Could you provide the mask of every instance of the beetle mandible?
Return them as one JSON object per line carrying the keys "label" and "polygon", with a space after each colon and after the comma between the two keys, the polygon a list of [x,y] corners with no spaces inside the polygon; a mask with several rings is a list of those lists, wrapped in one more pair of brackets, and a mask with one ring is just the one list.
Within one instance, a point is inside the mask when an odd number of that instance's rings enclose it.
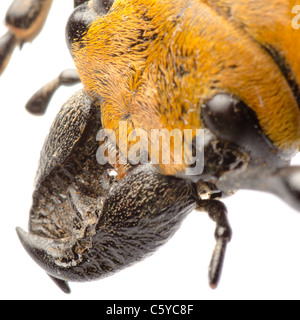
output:
{"label": "beetle mandible", "polygon": [[[292,9],[290,1],[239,1],[183,1],[118,0],[113,1],[75,1],[75,9],[66,28],[67,42],[79,74],[64,71],[59,78],[42,88],[28,103],[27,109],[33,113],[43,113],[54,91],[62,84],[83,83],[85,89],[72,96],[58,114],[42,151],[30,217],[30,229],[28,234],[18,228],[18,234],[26,250],[65,292],[69,291],[66,281],[93,280],[110,274],[145,257],[172,236],[188,213],[195,209],[206,211],[216,223],[216,246],[210,265],[209,278],[212,288],[218,284],[227,243],[232,238],[226,209],[220,199],[236,190],[246,188],[274,193],[299,211],[299,167],[289,167],[291,159],[299,149],[299,119],[299,33],[291,27]],[[136,165],[111,164],[99,165],[95,158],[99,145],[95,138],[101,128],[111,129],[121,143],[113,145],[109,138],[104,144],[116,152],[119,161],[132,145],[128,137],[133,129],[142,127],[148,134],[152,129],[185,130],[205,129],[204,170],[200,175],[186,175],[187,163],[176,163],[173,157],[168,165],[156,158],[152,149],[147,150],[152,162]],[[41,24],[33,24],[32,34],[20,33],[14,28],[3,38],[1,62],[4,67],[14,46],[35,36],[42,26],[52,1],[35,1],[31,4],[42,6],[36,11]],[[118,134],[121,120],[129,123],[125,137]],[[8,18],[22,5],[22,1],[15,1]],[[113,169],[117,171],[117,179],[112,179],[106,174]],[[8,24],[17,24],[17,19],[8,20]],[[175,144],[170,144],[172,156]],[[149,145],[154,142],[149,137]]]}

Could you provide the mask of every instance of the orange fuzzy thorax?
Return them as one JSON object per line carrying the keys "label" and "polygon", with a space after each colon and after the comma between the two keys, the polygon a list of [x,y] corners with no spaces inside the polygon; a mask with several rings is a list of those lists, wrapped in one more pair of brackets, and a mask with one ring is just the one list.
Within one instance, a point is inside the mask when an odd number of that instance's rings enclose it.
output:
{"label": "orange fuzzy thorax", "polygon": [[[127,120],[129,124],[128,131],[134,128],[141,128],[149,132],[153,129],[195,129],[204,127],[201,118],[201,105],[218,93],[233,94],[242,100],[255,112],[264,132],[279,149],[286,150],[298,150],[300,137],[300,115],[299,108],[289,84],[276,63],[261,44],[269,43],[281,53],[289,64],[298,83],[300,78],[300,31],[292,30],[292,1],[238,1],[231,5],[230,20],[227,15],[229,4],[235,1],[193,0],[116,0],[109,13],[93,22],[80,44],[76,43],[73,48],[74,59],[86,92],[94,98],[101,96],[104,101],[101,106],[103,126],[118,133],[118,123]],[[183,170],[184,165],[177,165],[166,167],[162,166],[162,171],[172,174]],[[265,18],[270,26],[264,25]]]}

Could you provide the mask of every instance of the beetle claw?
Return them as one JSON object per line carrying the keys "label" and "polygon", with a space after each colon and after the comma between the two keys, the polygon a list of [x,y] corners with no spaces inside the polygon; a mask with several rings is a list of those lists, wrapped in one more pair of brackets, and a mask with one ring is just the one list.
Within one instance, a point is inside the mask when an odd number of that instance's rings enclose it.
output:
{"label": "beetle claw", "polygon": [[[63,260],[66,261],[66,252],[71,251],[73,244],[71,239],[54,239],[46,238],[33,234],[25,232],[24,230],[18,227],[16,230],[19,238],[23,246],[27,252],[36,263],[45,270],[52,280],[66,293],[70,293],[66,280],[65,274],[63,266],[59,266],[58,262]],[[58,278],[60,274],[65,279]],[[73,265],[77,262],[73,260]]]}
{"label": "beetle claw", "polygon": [[69,294],[71,293],[71,290],[67,281],[62,280],[52,276],[48,274],[48,275],[54,282],[64,293]]}

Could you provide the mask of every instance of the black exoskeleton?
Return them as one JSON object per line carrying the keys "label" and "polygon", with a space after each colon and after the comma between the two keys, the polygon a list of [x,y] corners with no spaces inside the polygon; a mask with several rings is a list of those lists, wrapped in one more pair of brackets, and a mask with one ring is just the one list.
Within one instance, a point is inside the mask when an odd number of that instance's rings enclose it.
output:
{"label": "black exoskeleton", "polygon": [[29,235],[18,228],[18,234],[24,246],[29,253],[60,285],[65,292],[69,291],[64,280],[77,281],[92,280],[106,276],[142,259],[168,240],[172,236],[188,213],[196,207],[197,190],[191,182],[173,177],[168,177],[158,174],[150,164],[132,170],[130,174],[119,183],[115,183],[108,178],[109,165],[102,166],[97,162],[96,153],[99,146],[95,138],[101,127],[99,109],[84,92],[80,91],[65,104],[59,113],[51,129],[42,151],[40,164],[36,180],[36,189],[33,196],[33,204],[30,214]]}

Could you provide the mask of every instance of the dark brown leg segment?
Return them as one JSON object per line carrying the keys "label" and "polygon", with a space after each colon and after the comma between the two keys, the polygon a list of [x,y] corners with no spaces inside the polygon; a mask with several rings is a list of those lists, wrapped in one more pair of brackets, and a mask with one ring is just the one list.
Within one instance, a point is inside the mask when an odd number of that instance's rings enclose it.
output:
{"label": "dark brown leg segment", "polygon": [[40,32],[45,22],[53,0],[14,0],[8,10],[5,19],[8,31],[0,40],[0,75],[4,70],[8,63],[13,51],[18,43],[21,47],[23,43],[32,41]]}
{"label": "dark brown leg segment", "polygon": [[231,239],[232,233],[227,217],[227,210],[225,205],[221,201],[215,200],[201,200],[197,202],[198,210],[207,212],[209,216],[212,220],[216,222],[216,232],[215,230],[216,245],[212,257],[210,264],[209,271],[209,284],[214,290],[217,286],[220,279],[223,264],[227,245]]}
{"label": "dark brown leg segment", "polygon": [[0,38],[0,76],[6,67],[15,48],[17,44],[17,40],[15,36],[10,32],[8,32]]}
{"label": "dark brown leg segment", "polygon": [[67,69],[62,72],[59,76],[47,84],[45,85],[34,94],[27,103],[26,106],[27,111],[35,115],[43,115],[46,111],[48,105],[53,95],[58,88],[63,85],[68,86],[74,85],[81,82],[78,74],[76,70],[71,69]]}

